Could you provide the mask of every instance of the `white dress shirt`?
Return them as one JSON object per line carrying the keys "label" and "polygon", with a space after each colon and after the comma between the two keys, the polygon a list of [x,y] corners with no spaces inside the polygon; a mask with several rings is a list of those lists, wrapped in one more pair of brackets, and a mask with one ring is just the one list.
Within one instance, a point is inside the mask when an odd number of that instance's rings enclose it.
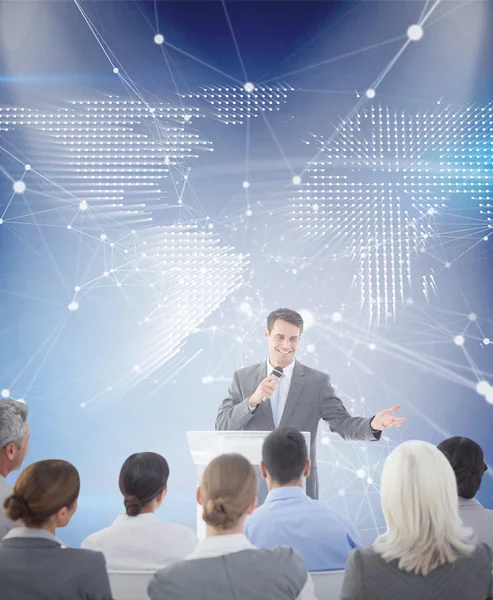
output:
{"label": "white dress shirt", "polygon": [[6,498],[11,495],[13,489],[11,485],[7,483],[4,477],[0,475],[0,539],[2,539],[8,531],[17,526],[16,524],[7,517],[3,509],[3,505]]}
{"label": "white dress shirt", "polygon": [[[186,559],[187,560],[216,557],[249,549],[257,548],[251,544],[244,534],[239,534],[235,534],[211,536],[199,541],[195,549]],[[298,600],[316,600],[313,582],[309,573],[305,585],[298,596]]]}
{"label": "white dress shirt", "polygon": [[197,543],[197,535],[189,528],[161,521],[152,513],[146,513],[132,517],[125,515],[118,516],[112,525],[89,536],[82,542],[82,548],[99,551],[104,554],[108,570],[122,570],[155,571],[185,558],[193,550]]}
{"label": "white dress shirt", "polygon": [[[288,366],[283,369],[283,375],[279,380],[277,385],[279,386],[279,395],[277,409],[277,419],[274,426],[278,427],[280,421],[285,407],[295,363],[294,359]],[[269,375],[275,367],[271,366],[270,359],[267,359],[266,364],[267,375]]]}

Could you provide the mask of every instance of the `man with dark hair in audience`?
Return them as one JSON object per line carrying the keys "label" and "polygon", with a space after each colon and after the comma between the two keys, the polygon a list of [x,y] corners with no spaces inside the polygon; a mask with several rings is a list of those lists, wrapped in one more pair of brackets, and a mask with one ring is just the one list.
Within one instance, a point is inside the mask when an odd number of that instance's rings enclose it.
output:
{"label": "man with dark hair in audience", "polygon": [[5,514],[3,507],[3,502],[12,492],[12,487],[6,481],[6,477],[12,472],[20,469],[28,450],[30,433],[27,419],[28,408],[25,403],[12,400],[1,400],[0,405],[0,540],[16,525]]}
{"label": "man with dark hair in audience", "polygon": [[487,544],[493,549],[493,511],[484,508],[475,496],[481,485],[483,475],[488,468],[484,461],[483,449],[475,442],[469,438],[457,436],[449,438],[441,442],[438,447],[445,455],[451,464],[456,476],[459,498],[459,515],[464,525],[473,529],[478,541]]}
{"label": "man with dark hair in audience", "polygon": [[347,558],[352,549],[359,546],[359,539],[350,526],[342,521],[323,501],[314,500],[307,496],[303,488],[303,482],[309,475],[311,465],[304,436],[296,429],[287,427],[274,430],[264,441],[260,466],[262,476],[266,479],[269,493],[264,504],[255,510],[246,523],[245,534],[256,547],[268,549],[283,546],[291,547],[300,554],[304,561],[308,571],[322,571],[343,569]]}

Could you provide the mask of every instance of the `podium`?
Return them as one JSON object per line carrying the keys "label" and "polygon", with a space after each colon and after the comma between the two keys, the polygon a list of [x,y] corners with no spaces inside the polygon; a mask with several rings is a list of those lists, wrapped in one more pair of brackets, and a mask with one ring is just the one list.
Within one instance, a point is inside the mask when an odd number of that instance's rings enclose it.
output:
{"label": "podium", "polygon": [[[237,453],[242,455],[258,468],[262,457],[262,447],[264,440],[271,432],[267,431],[187,431],[187,438],[193,462],[196,468],[196,476],[197,486],[200,485],[205,468],[213,458],[225,453]],[[202,516],[202,507],[197,504],[197,535],[200,540],[205,537],[206,528]],[[306,441],[308,452],[310,447],[310,432],[302,432]]]}

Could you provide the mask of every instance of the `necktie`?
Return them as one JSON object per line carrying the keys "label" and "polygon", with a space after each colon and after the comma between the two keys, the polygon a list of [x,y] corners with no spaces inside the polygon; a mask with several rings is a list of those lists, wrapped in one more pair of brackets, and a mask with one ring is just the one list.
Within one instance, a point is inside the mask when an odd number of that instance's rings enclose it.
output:
{"label": "necktie", "polygon": [[280,414],[278,415],[280,395],[281,378],[278,382],[275,390],[270,399],[273,418],[274,424],[276,428],[278,426]]}

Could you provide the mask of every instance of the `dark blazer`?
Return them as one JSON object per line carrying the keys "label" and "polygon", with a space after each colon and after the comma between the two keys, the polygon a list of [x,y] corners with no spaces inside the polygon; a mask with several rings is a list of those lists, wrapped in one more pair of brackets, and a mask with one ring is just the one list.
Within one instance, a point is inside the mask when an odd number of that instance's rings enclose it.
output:
{"label": "dark blazer", "polygon": [[347,560],[340,599],[347,600],[492,600],[493,594],[492,551],[486,544],[479,544],[470,556],[458,556],[455,562],[438,567],[425,576],[407,572],[399,569],[396,561],[387,562],[371,548],[354,550]]}
{"label": "dark blazer", "polygon": [[111,592],[104,557],[101,553],[87,550],[67,548],[52,540],[40,538],[13,538],[0,541],[0,600],[112,600]]}
{"label": "dark blazer", "polygon": [[[321,419],[328,423],[332,431],[337,433],[347,440],[375,441],[380,438],[381,432],[373,433],[370,426],[370,419],[350,416],[342,402],[335,394],[327,374],[303,365],[296,361],[284,410],[278,427],[292,427],[302,431],[307,431],[311,433],[310,453],[312,468],[310,476],[306,482],[306,494],[314,499],[318,499],[318,480],[316,462],[316,442],[318,426]],[[219,408],[216,420],[216,430],[236,430],[267,431],[275,429],[269,400],[260,403],[252,413],[247,401],[267,374],[267,362],[261,363],[241,369],[234,373],[228,395]]]}

